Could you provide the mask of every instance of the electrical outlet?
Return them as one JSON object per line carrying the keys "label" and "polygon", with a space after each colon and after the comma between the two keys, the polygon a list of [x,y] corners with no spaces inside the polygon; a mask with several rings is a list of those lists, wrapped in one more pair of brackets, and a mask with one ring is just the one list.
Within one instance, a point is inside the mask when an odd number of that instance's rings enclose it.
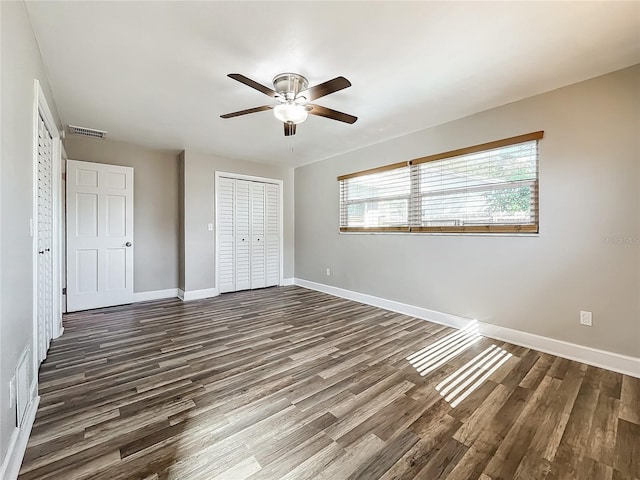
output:
{"label": "electrical outlet", "polygon": [[329,276],[331,275],[331,270],[332,269],[328,268],[326,270],[326,275]]}
{"label": "electrical outlet", "polygon": [[208,231],[213,231],[213,223],[208,223],[207,227]]}
{"label": "electrical outlet", "polygon": [[580,324],[583,325],[588,326],[592,326],[592,312],[586,311],[580,311]]}

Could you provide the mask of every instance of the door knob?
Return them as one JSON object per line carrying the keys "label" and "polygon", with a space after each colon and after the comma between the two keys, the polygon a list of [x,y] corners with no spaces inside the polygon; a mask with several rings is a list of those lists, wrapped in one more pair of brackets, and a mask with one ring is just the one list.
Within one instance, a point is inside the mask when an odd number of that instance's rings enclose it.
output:
{"label": "door knob", "polygon": [[126,242],[125,245],[127,247],[131,247],[132,245],[132,243],[130,242]]}

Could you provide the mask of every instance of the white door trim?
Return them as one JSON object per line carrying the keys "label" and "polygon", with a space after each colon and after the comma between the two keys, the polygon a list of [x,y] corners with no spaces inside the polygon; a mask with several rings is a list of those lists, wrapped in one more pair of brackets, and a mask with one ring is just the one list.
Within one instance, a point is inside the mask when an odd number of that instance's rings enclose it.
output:
{"label": "white door trim", "polygon": [[[60,248],[59,262],[60,276],[60,291],[59,291],[61,306],[61,314],[67,313],[66,300],[66,294],[63,294],[63,289],[66,289],[66,205],[66,186],[63,190],[62,185],[64,179],[66,185],[66,161],[68,157],[64,145],[60,141],[61,151],[60,160],[59,164],[60,172],[56,181],[60,187],[59,189],[60,215],[58,224],[60,233],[58,237]],[[62,335],[64,329],[62,324],[57,336]],[[65,172],[62,172],[63,165],[65,168]]]}
{"label": "white door trim", "polygon": [[283,199],[283,180],[264,177],[255,176],[233,173],[219,171],[215,171],[214,200],[214,228],[215,232],[214,236],[215,240],[215,288],[219,291],[219,276],[218,267],[219,263],[218,240],[218,206],[217,197],[219,189],[219,178],[221,177],[275,184],[279,185],[279,222],[280,250],[279,254],[280,258],[279,286],[284,284],[284,274],[283,270],[284,262],[284,257],[283,212],[284,208]]}
{"label": "white door trim", "polygon": [[30,225],[32,236],[32,283],[33,287],[32,306],[33,336],[32,341],[33,377],[32,386],[37,383],[39,363],[38,354],[38,251],[38,230],[37,226],[38,212],[38,123],[40,114],[52,138],[53,149],[52,160],[52,265],[53,311],[51,317],[53,323],[51,331],[54,339],[61,334],[62,326],[61,301],[59,296],[61,275],[60,266],[60,225],[61,221],[60,208],[60,172],[61,150],[60,135],[43,91],[38,80],[34,80],[33,142],[32,175],[32,216]]}

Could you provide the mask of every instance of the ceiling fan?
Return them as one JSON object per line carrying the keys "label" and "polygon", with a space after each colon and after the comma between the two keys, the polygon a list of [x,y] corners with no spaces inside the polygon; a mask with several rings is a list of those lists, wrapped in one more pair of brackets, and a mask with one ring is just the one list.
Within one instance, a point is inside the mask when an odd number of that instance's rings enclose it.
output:
{"label": "ceiling fan", "polygon": [[256,82],[241,74],[233,73],[227,76],[276,99],[280,103],[273,105],[266,105],[221,115],[225,119],[272,109],[276,118],[284,123],[284,136],[296,135],[296,125],[305,121],[309,113],[315,115],[351,124],[357,121],[357,117],[321,106],[309,103],[309,102],[351,86],[350,82],[345,78],[341,76],[309,88],[308,81],[304,76],[294,73],[284,73],[276,75],[273,80],[273,89]]}

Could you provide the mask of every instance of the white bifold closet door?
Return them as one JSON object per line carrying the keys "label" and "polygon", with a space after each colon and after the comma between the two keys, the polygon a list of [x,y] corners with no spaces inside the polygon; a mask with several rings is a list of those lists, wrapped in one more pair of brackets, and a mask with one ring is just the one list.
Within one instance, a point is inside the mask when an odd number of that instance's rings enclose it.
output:
{"label": "white bifold closet door", "polygon": [[251,288],[262,288],[266,287],[266,264],[265,231],[265,183],[250,182],[251,200]]}
{"label": "white bifold closet door", "polygon": [[53,256],[52,252],[53,244],[53,181],[52,177],[53,157],[53,139],[42,117],[38,116],[38,163],[37,182],[38,186],[37,199],[37,244],[38,250],[37,273],[37,355],[40,363],[45,358],[53,333],[52,329],[53,319]]}
{"label": "white bifold closet door", "polygon": [[265,268],[266,282],[267,286],[278,285],[280,280],[280,227],[279,223],[280,213],[280,206],[279,202],[280,198],[279,186],[275,184],[265,184]]}
{"label": "white bifold closet door", "polygon": [[220,292],[226,292],[235,290],[235,235],[235,220],[234,216],[235,202],[235,183],[233,179],[224,178],[220,178],[217,185],[217,216],[216,220],[217,228],[217,237],[218,263],[217,267],[218,273],[218,287]]}
{"label": "white bifold closet door", "polygon": [[235,205],[234,213],[235,223],[235,284],[232,290],[244,290],[252,288],[251,279],[251,247],[250,192],[250,181],[234,180],[236,184]]}
{"label": "white bifold closet door", "polygon": [[280,278],[280,198],[279,185],[275,184],[231,178],[220,177],[218,183],[218,191],[217,195],[218,209],[217,227],[218,233],[218,278],[220,293],[242,290],[261,288],[278,285]]}

